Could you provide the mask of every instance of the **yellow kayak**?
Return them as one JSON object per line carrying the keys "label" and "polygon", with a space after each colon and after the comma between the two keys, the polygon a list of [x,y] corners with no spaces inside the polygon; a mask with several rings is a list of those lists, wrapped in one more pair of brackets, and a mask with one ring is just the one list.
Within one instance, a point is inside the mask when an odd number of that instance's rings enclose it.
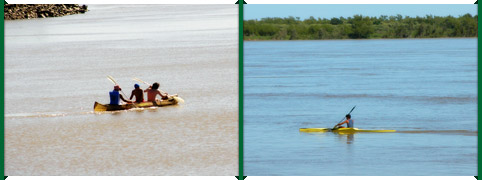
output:
{"label": "yellow kayak", "polygon": [[344,133],[353,133],[364,132],[383,133],[392,132],[396,132],[396,130],[369,130],[354,128],[340,128],[336,129],[326,128],[300,128],[299,131],[302,132],[308,132],[306,133],[315,132],[325,132]]}

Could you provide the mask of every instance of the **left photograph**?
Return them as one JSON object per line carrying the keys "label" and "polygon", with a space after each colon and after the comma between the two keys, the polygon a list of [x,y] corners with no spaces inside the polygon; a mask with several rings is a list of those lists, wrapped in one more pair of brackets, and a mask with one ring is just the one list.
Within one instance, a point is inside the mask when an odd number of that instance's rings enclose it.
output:
{"label": "left photograph", "polygon": [[4,175],[9,176],[70,175],[127,176],[131,175],[156,176],[185,175],[238,176],[238,6],[234,4],[222,5],[152,5],[46,4],[39,5],[17,4],[7,4],[4,8],[4,86],[5,91],[4,136]]}

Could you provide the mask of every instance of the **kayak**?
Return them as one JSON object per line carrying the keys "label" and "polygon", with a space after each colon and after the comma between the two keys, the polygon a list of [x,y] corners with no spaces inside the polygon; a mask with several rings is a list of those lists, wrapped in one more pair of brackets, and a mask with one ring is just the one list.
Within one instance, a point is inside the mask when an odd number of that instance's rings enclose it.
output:
{"label": "kayak", "polygon": [[159,100],[154,103],[154,102],[131,103],[119,105],[102,104],[97,102],[94,103],[94,112],[110,111],[125,110],[134,108],[138,108],[159,107],[172,105],[175,105],[179,103],[179,102],[183,100],[176,95],[172,95],[168,99],[160,101]]}
{"label": "kayak", "polygon": [[369,130],[354,128],[340,128],[336,129],[326,128],[300,128],[299,131],[301,132],[305,132],[309,133],[312,132],[325,132],[344,133],[353,133],[364,132],[379,133],[396,132],[396,130]]}

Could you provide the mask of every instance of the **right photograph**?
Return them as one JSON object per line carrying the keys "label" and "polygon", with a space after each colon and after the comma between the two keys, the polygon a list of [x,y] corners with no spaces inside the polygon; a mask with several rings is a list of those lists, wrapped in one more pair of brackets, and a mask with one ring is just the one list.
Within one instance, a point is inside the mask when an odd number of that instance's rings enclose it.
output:
{"label": "right photograph", "polygon": [[477,41],[478,23],[477,4],[443,5],[383,5],[379,4],[351,5],[346,4],[306,5],[260,5],[246,4],[244,10],[244,175],[249,176],[477,176],[478,151],[477,92]]}

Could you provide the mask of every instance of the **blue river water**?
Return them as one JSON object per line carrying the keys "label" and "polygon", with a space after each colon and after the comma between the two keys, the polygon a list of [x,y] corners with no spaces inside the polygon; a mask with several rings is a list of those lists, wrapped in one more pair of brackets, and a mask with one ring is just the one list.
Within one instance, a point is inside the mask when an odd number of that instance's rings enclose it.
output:
{"label": "blue river water", "polygon": [[[477,38],[462,38],[458,39],[349,40],[299,41],[245,41],[244,78],[244,168],[246,176],[269,175],[416,175],[449,175],[472,176],[477,174]],[[310,128],[317,127],[332,128],[356,104],[352,117],[355,121],[355,127],[362,129],[395,129],[396,133],[361,133],[346,135],[331,133],[301,133],[298,128]]]}

